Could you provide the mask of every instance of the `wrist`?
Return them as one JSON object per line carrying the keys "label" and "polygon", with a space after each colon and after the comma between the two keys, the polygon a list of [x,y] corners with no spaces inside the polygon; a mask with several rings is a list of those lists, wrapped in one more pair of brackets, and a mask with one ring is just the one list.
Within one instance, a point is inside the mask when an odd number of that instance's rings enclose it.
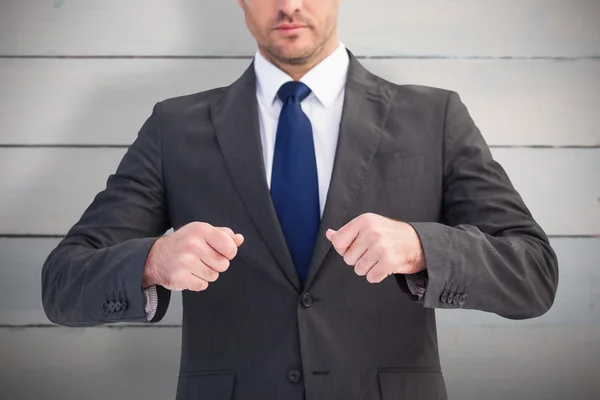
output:
{"label": "wrist", "polygon": [[412,230],[413,238],[413,243],[414,243],[411,260],[411,269],[413,274],[419,273],[427,269],[426,260],[423,245],[417,231],[412,225],[408,224]]}
{"label": "wrist", "polygon": [[146,261],[144,267],[142,283],[142,287],[145,289],[151,286],[158,284],[158,281],[156,275],[156,267],[158,263],[158,259],[160,243],[162,240],[162,238],[158,238],[152,245],[146,258]]}

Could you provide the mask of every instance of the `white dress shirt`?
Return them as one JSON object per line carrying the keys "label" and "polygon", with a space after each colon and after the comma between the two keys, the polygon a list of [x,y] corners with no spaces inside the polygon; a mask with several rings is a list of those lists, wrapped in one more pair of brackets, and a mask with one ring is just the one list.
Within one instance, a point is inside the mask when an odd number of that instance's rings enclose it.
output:
{"label": "white dress shirt", "polygon": [[[335,51],[299,79],[311,89],[311,93],[301,103],[301,108],[310,121],[312,127],[317,166],[320,210],[322,217],[332,174],[342,113],[349,62],[349,56],[344,45],[340,43]],[[260,132],[267,183],[270,189],[273,157],[279,116],[283,103],[276,94],[285,82],[294,81],[291,77],[267,60],[261,53],[257,51],[254,61],[254,67],[256,78],[256,93]],[[157,295],[155,285],[144,290],[146,315],[149,321],[154,317],[157,307]],[[424,290],[415,286],[409,277],[408,282],[410,291],[422,297]]]}

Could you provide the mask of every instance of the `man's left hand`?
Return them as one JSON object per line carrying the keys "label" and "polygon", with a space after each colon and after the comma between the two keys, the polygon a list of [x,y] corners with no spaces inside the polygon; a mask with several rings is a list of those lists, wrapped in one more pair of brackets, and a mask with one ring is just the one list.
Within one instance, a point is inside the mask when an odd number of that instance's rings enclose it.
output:
{"label": "man's left hand", "polygon": [[370,283],[379,283],[392,274],[413,274],[424,270],[426,266],[422,245],[417,233],[412,226],[407,223],[390,219],[373,213],[367,213],[358,216],[337,231],[330,229],[325,233],[338,253],[343,257],[346,264],[353,266],[356,274],[360,276],[365,276]]}

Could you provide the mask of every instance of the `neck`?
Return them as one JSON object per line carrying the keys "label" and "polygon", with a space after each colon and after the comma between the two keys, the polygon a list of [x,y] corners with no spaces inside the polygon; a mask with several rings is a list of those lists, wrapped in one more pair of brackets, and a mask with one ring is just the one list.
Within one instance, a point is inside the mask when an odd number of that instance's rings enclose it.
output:
{"label": "neck", "polygon": [[293,79],[297,81],[309,71],[334,52],[337,48],[339,44],[337,37],[336,37],[326,43],[323,47],[318,50],[309,58],[300,63],[287,63],[282,60],[275,59],[261,48],[259,48],[260,53],[269,61],[287,74]]}

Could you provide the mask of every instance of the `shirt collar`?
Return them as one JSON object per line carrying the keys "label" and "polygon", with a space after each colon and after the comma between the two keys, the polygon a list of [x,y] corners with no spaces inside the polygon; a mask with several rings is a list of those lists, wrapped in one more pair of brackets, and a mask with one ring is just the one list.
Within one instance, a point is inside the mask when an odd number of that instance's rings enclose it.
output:
{"label": "shirt collar", "polygon": [[[338,96],[345,86],[349,61],[349,57],[344,45],[341,42],[335,51],[305,74],[300,80],[308,86],[316,98],[326,107],[330,106]],[[261,53],[257,51],[254,62],[254,67],[256,76],[257,92],[258,98],[268,105],[272,105],[276,98],[279,88],[285,83],[293,80],[291,77],[267,60]]]}

